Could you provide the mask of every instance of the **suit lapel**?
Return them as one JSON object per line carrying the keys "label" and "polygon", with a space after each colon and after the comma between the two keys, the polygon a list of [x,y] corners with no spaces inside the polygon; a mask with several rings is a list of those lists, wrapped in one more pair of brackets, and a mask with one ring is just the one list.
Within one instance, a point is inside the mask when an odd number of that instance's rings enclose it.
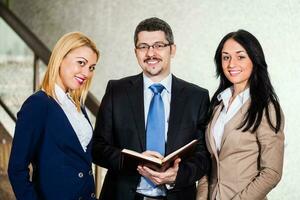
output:
{"label": "suit lapel", "polygon": [[130,87],[128,87],[127,92],[133,113],[135,123],[137,130],[137,134],[140,141],[140,146],[143,151],[146,150],[145,126],[144,107],[144,91],[143,87],[144,83],[143,82],[143,78],[142,74],[140,74],[130,81]]}
{"label": "suit lapel", "polygon": [[250,99],[248,99],[244,104],[238,111],[225,125],[224,129],[224,133],[222,137],[221,146],[220,152],[221,151],[224,144],[226,140],[226,139],[231,132],[231,130],[238,128],[240,125],[240,124],[244,118],[245,115],[248,109],[250,103]]}
{"label": "suit lapel", "polygon": [[55,100],[51,98],[54,106],[57,112],[57,115],[61,115],[63,122],[62,120],[62,124],[66,127],[57,127],[64,129],[64,134],[67,134],[63,137],[67,137],[70,138],[69,143],[70,143],[70,147],[76,151],[88,164],[91,162],[91,156],[84,151],[82,147],[75,131],[67,117],[65,113],[61,107]]}
{"label": "suit lapel", "polygon": [[208,126],[207,133],[207,135],[211,149],[216,158],[218,159],[218,155],[217,148],[215,142],[215,140],[213,134],[213,128],[215,125],[216,121],[218,118],[223,107],[223,105],[221,102],[219,106],[218,104],[218,106],[215,110],[213,114],[213,118],[211,122]]}
{"label": "suit lapel", "polygon": [[[85,107],[82,107],[81,109],[85,117],[89,123],[92,129],[94,130],[93,127],[92,123],[91,123],[87,113]],[[91,150],[91,146],[92,140],[90,140],[89,144],[87,146],[86,152],[90,152]],[[90,161],[92,159],[90,155],[90,153],[88,154]]]}
{"label": "suit lapel", "polygon": [[168,154],[172,151],[174,150],[174,146],[176,139],[178,135],[178,131],[180,128],[181,121],[182,119],[182,115],[185,104],[185,102],[184,87],[181,83],[180,85],[180,80],[173,75],[172,76],[172,83],[171,98],[170,109],[169,120],[167,138],[166,154]]}

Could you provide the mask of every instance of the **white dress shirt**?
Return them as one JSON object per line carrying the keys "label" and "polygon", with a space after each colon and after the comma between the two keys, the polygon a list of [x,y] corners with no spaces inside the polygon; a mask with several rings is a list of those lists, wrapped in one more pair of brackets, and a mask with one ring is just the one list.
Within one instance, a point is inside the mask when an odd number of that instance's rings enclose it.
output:
{"label": "white dress shirt", "polygon": [[[164,104],[165,116],[165,141],[167,141],[167,137],[168,127],[170,108],[171,96],[172,76],[170,73],[167,77],[160,82],[158,82],[164,86],[164,90],[161,92],[161,96]],[[154,94],[153,93],[151,89],[149,88],[152,84],[156,84],[154,82],[144,74],[143,73],[144,87],[144,102],[145,126],[146,128],[148,114],[150,103]],[[154,196],[152,197],[159,196],[167,194],[166,193],[164,186],[160,186],[154,189],[150,188],[152,187],[146,188],[142,188],[140,184],[140,182],[137,188],[137,192],[148,196]],[[144,200],[148,199],[144,198]]]}
{"label": "white dress shirt", "polygon": [[55,92],[57,99],[58,104],[60,105],[68,119],[73,129],[76,134],[79,141],[84,151],[86,152],[87,147],[92,137],[93,131],[91,124],[89,122],[82,112],[79,112],[76,107],[71,97],[66,93],[56,84],[55,87]]}
{"label": "white dress shirt", "polygon": [[220,151],[221,147],[221,143],[226,123],[236,114],[243,105],[250,97],[250,93],[249,88],[246,89],[235,97],[230,106],[229,103],[230,99],[232,96],[233,88],[229,87],[222,92],[217,96],[218,100],[223,102],[224,106],[213,128],[213,134],[215,141],[216,146],[218,151]]}

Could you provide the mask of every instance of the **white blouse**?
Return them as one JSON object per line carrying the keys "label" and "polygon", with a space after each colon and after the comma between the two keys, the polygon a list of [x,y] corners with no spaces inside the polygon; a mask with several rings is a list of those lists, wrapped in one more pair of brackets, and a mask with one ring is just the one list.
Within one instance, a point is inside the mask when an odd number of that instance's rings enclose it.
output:
{"label": "white blouse", "polygon": [[243,105],[250,97],[250,92],[249,88],[248,88],[236,96],[230,106],[229,105],[230,98],[231,98],[233,94],[232,93],[233,88],[229,87],[219,94],[217,97],[219,101],[223,101],[224,107],[221,112],[213,128],[213,134],[215,141],[216,146],[218,151],[220,151],[221,147],[222,135],[223,137],[224,129],[226,124],[239,110]]}
{"label": "white blouse", "polygon": [[60,105],[67,117],[73,129],[76,134],[79,141],[84,151],[86,152],[87,147],[92,137],[93,131],[91,124],[89,122],[82,112],[79,112],[76,107],[72,99],[69,95],[69,94],[64,92],[62,88],[56,84],[55,87],[55,91],[57,99],[58,104]]}

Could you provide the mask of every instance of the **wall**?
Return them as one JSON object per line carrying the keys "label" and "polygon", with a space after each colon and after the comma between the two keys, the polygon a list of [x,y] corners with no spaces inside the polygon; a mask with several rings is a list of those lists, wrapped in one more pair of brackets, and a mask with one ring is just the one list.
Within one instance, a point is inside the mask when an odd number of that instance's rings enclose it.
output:
{"label": "wall", "polygon": [[300,2],[296,0],[267,0],[263,1],[255,0],[251,1],[243,0],[238,1],[230,0],[219,1],[213,0],[163,0],[159,1],[117,0],[97,0],[83,1],[77,0],[51,1],[33,0],[29,1],[17,0],[11,0],[10,5],[13,11],[51,48],[59,37],[66,32],[78,30],[86,33],[94,39],[100,48],[102,56],[96,71],[96,76],[92,86],[92,91],[98,99],[102,98],[106,84],[109,79],[122,77],[141,72],[135,58],[133,48],[133,34],[135,27],[142,19],[152,16],[157,16],[167,21],[173,29],[177,46],[177,54],[172,63],[172,70],[175,75],[209,89],[211,94],[216,88],[217,82],[214,76],[214,70],[213,57],[215,49],[224,34],[242,28],[252,32],[261,43],[264,49],[273,85],[280,99],[286,118],[286,147],[283,179],[275,189],[269,195],[269,199],[298,199],[300,195],[296,192],[300,178],[298,167],[300,163],[300,157],[296,156],[298,151],[297,147],[300,140],[300,128],[297,117],[300,110],[296,103],[300,100],[297,90],[300,86],[299,78],[300,73],[298,52],[300,48]]}

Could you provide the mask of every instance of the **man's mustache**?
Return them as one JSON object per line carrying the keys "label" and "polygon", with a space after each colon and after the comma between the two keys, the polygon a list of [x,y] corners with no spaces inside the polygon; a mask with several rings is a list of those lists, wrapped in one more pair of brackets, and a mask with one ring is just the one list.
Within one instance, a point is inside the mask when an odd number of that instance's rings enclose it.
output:
{"label": "man's mustache", "polygon": [[149,60],[153,60],[162,61],[162,59],[155,57],[148,57],[150,58],[146,58],[144,61],[144,62],[148,62]]}

